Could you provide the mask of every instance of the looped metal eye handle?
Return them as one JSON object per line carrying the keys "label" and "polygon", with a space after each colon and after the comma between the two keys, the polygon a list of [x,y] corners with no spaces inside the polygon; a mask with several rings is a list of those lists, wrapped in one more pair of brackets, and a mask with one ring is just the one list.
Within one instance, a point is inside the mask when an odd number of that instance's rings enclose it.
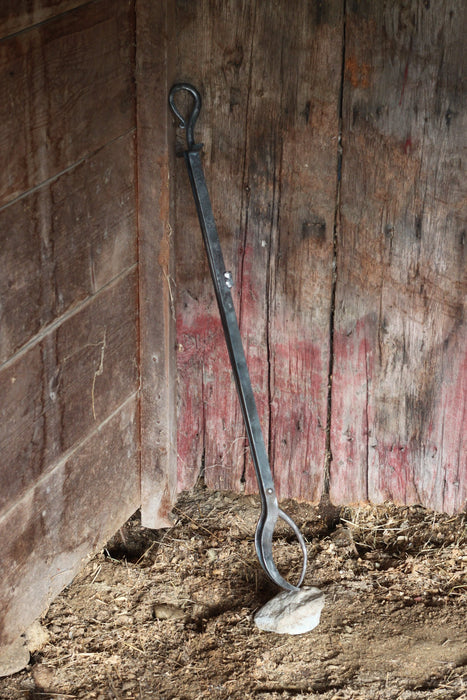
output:
{"label": "looped metal eye handle", "polygon": [[[200,93],[191,85],[187,83],[177,83],[172,86],[169,95],[169,104],[172,111],[178,120],[180,128],[185,129],[186,133],[188,150],[198,150],[202,146],[197,147],[195,143],[193,130],[201,109],[202,102]],[[175,95],[182,91],[190,93],[194,99],[193,109],[187,118],[185,118],[175,104]]]}
{"label": "looped metal eye handle", "polygon": [[[272,581],[282,588],[287,590],[294,591],[298,590],[302,584],[305,576],[307,564],[307,553],[305,541],[300,531],[294,521],[284,512],[280,509],[273,508],[272,513],[267,504],[263,509],[257,527],[255,535],[255,546],[258,558],[261,565]],[[274,531],[278,517],[286,522],[293,531],[300,545],[303,557],[302,570],[298,583],[293,585],[283,578],[278,570],[273,558],[272,545]]]}

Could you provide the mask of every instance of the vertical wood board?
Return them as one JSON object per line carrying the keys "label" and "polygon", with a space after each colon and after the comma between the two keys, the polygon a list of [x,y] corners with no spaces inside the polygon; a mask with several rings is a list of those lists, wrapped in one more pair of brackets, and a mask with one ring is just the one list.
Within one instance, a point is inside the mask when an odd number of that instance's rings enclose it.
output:
{"label": "vertical wood board", "polygon": [[141,465],[142,524],[152,528],[170,525],[167,517],[176,496],[176,427],[175,404],[176,379],[175,362],[175,325],[173,299],[175,292],[173,242],[169,188],[169,163],[172,159],[168,152],[167,138],[168,132],[168,46],[173,28],[172,2],[151,3],[146,0],[137,0],[137,74],[138,180],[138,220],[140,357]]}
{"label": "vertical wood board", "polygon": [[465,171],[461,155],[466,133],[465,54],[463,31],[467,20],[464,2],[425,3],[414,0],[403,5],[350,4],[346,20],[345,73],[343,113],[343,155],[334,339],[334,362],[331,423],[332,445],[331,495],[337,503],[368,498],[376,503],[388,499],[406,503],[419,502],[439,510],[453,511],[464,506],[467,495],[466,352],[467,348],[465,222]]}
{"label": "vertical wood board", "polygon": [[[323,474],[329,354],[329,324],[332,275],[332,246],[336,180],[340,52],[342,21],[340,2],[319,9],[310,3],[298,7],[280,4],[273,13],[267,3],[223,3],[214,12],[211,3],[177,3],[176,78],[190,81],[201,91],[204,103],[195,136],[204,143],[204,165],[227,268],[232,271],[235,283],[233,291],[254,391],[280,494],[314,498],[319,494]],[[203,467],[207,484],[212,487],[257,490],[250,459],[245,457],[245,435],[226,352],[198,224],[183,162],[177,162],[175,172],[178,373],[179,377],[179,488],[190,487]]]}

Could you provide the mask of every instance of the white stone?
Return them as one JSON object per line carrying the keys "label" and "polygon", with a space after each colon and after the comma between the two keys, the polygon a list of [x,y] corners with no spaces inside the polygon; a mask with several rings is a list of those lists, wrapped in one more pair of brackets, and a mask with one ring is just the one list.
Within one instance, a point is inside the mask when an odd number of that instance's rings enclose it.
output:
{"label": "white stone", "polygon": [[12,675],[22,670],[29,664],[30,658],[30,654],[43,648],[49,641],[49,635],[46,629],[42,627],[39,621],[35,621],[24,634],[19,637],[12,643],[6,646],[0,647],[0,677]]}
{"label": "white stone", "polygon": [[319,624],[321,611],[324,605],[325,597],[324,593],[315,587],[303,587],[297,591],[284,591],[278,594],[261,608],[256,614],[254,618],[255,623],[259,629],[276,633],[295,635],[309,632]]}
{"label": "white stone", "polygon": [[0,647],[0,677],[8,676],[18,672],[23,669],[29,664],[30,655],[25,637],[21,636],[14,642],[6,646]]}

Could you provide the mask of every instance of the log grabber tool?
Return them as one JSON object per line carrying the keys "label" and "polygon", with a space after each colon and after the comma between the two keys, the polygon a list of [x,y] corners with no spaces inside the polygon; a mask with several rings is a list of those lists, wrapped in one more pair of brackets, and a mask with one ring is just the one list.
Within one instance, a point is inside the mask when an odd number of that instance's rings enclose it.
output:
{"label": "log grabber tool", "polygon": [[[255,547],[260,564],[270,579],[281,588],[291,591],[298,590],[304,579],[307,562],[306,543],[299,529],[292,519],[279,508],[272,474],[261,429],[259,417],[252,387],[231,292],[233,284],[232,275],[226,269],[201,161],[202,144],[195,144],[194,127],[201,108],[201,97],[198,91],[188,83],[176,83],[171,89],[169,95],[169,105],[181,128],[186,130],[187,149],[183,151],[200,224],[231,364],[249,442],[260,494],[262,508],[255,534]],[[278,518],[282,519],[293,531],[300,545],[303,556],[302,571],[297,585],[292,585],[280,573],[273,559],[273,535]],[[193,106],[190,114],[185,118],[175,104],[176,94],[182,92],[188,93],[193,100]]]}

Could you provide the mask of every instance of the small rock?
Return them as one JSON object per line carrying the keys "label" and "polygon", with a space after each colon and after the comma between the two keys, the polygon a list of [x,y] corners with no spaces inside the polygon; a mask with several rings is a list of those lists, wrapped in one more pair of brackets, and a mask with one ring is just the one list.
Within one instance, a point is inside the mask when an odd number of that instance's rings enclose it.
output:
{"label": "small rock", "polygon": [[53,668],[41,663],[33,665],[32,670],[32,675],[34,680],[35,686],[39,689],[46,690],[52,687],[54,680],[55,676],[55,672]]}
{"label": "small rock", "polygon": [[121,689],[124,692],[132,690],[135,686],[135,682],[134,680],[132,681],[127,681],[122,684]]}
{"label": "small rock", "polygon": [[153,615],[155,619],[164,620],[179,620],[184,619],[188,616],[182,609],[170,604],[155,604],[153,608]]}
{"label": "small rock", "polygon": [[256,614],[254,620],[258,628],[265,631],[270,631],[279,634],[289,634],[293,635],[302,634],[312,630],[319,624],[321,611],[324,605],[325,595],[318,589],[314,587],[304,587],[297,591],[284,591],[280,593],[262,607]]}
{"label": "small rock", "polygon": [[113,665],[121,665],[122,660],[120,655],[117,654],[113,654],[106,658],[106,662]]}
{"label": "small rock", "polygon": [[25,668],[29,664],[30,655],[26,640],[24,636],[20,636],[15,642],[0,648],[0,677],[8,676],[18,672]]}

